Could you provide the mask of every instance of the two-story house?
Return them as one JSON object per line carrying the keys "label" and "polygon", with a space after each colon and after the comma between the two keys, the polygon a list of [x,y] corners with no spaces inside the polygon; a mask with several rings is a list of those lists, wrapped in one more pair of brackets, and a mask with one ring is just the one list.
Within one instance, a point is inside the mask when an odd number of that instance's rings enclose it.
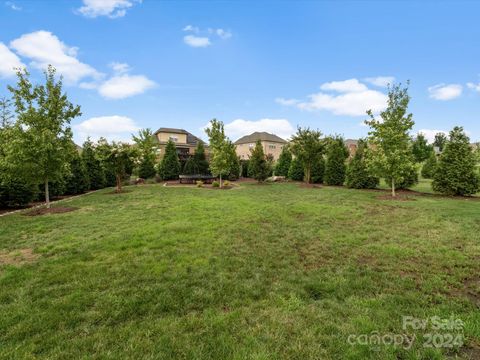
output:
{"label": "two-story house", "polygon": [[[194,135],[183,129],[167,128],[162,127],[155,132],[154,135],[159,145],[158,150],[161,158],[165,152],[165,148],[168,141],[172,140],[175,144],[180,160],[185,160],[194,154],[196,148],[198,143],[203,141]],[[206,154],[208,151],[208,147],[205,143]]]}
{"label": "two-story house", "polygon": [[251,149],[256,146],[255,145],[259,139],[261,143],[265,154],[273,156],[273,160],[277,161],[282,151],[283,146],[287,145],[287,141],[273,134],[265,132],[255,132],[251,134],[242,137],[235,142],[237,156],[241,159],[248,159],[251,153]]}

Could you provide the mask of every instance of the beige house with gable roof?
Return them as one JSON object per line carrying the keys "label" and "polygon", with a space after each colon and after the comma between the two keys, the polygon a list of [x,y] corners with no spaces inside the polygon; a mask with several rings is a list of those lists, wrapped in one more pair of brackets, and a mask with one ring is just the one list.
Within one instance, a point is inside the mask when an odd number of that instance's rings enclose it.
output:
{"label": "beige house with gable roof", "polygon": [[260,140],[263,147],[264,153],[267,155],[272,155],[274,160],[277,161],[283,148],[287,143],[287,141],[273,134],[265,132],[255,132],[251,134],[242,137],[235,142],[237,156],[241,159],[245,160],[249,159],[251,153],[251,149],[254,148],[257,141]]}

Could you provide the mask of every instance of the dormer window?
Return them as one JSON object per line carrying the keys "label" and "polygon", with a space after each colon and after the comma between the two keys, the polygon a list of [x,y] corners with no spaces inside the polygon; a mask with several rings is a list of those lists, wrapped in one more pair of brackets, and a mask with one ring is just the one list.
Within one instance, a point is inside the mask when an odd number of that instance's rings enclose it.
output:
{"label": "dormer window", "polygon": [[170,136],[169,139],[174,142],[176,142],[174,143],[178,142],[178,137],[174,136]]}

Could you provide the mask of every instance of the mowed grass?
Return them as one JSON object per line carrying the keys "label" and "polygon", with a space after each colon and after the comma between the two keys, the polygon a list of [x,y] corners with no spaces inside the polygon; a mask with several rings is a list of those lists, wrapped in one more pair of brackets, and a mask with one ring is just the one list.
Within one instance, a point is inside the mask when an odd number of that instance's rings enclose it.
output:
{"label": "mowed grass", "polygon": [[[22,263],[0,265],[0,357],[7,359],[38,358],[63,359],[412,359],[473,358],[480,343],[480,201],[412,195],[412,201],[379,200],[379,192],[329,187],[306,188],[290,183],[265,185],[247,184],[227,191],[195,188],[170,188],[157,185],[129,187],[127,193],[112,195],[110,188],[62,203],[80,208],[74,212],[31,217],[16,214],[0,218],[0,247],[5,255],[30,250],[38,256]],[[456,318],[464,322],[464,347],[437,349],[423,347],[425,330],[402,329],[402,316]],[[410,350],[390,345],[349,345],[348,335],[372,334],[406,334],[417,339]]]}

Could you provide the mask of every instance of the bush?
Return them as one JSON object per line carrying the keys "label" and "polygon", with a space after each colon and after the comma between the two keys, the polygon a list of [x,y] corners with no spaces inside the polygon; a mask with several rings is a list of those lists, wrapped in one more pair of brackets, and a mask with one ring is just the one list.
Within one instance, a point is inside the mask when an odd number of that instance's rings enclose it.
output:
{"label": "bush", "polygon": [[38,190],[37,186],[32,185],[26,182],[19,178],[11,178],[7,179],[0,180],[0,208],[17,207],[22,207],[26,206],[35,199]]}
{"label": "bush", "polygon": [[324,156],[320,156],[316,162],[314,164],[311,171],[311,182],[314,183],[323,183],[325,168],[325,161],[323,157]]}
{"label": "bush", "polygon": [[223,186],[230,186],[230,181],[227,180],[223,182]]}
{"label": "bush", "polygon": [[427,160],[424,164],[422,168],[421,173],[422,177],[428,179],[432,179],[434,176],[437,166],[437,159],[436,154],[432,152]]}
{"label": "bush", "polygon": [[292,162],[292,155],[287,146],[284,146],[280,155],[277,163],[275,167],[275,175],[278,176],[283,176],[287,177],[291,162]]}
{"label": "bush", "polygon": [[203,181],[199,180],[196,181],[196,186],[199,187],[203,187],[204,183]]}
{"label": "bush", "polygon": [[167,143],[164,156],[158,167],[158,173],[163,180],[173,180],[178,179],[180,172],[180,164],[178,156],[175,145],[173,141],[169,140]]}
{"label": "bush", "polygon": [[328,146],[327,153],[327,159],[325,167],[325,171],[324,180],[326,184],[331,185],[343,185],[345,180],[346,168],[345,162],[348,156],[348,150],[346,147],[342,138],[335,138],[330,141]]}
{"label": "bush", "polygon": [[212,183],[212,187],[218,188],[220,185],[221,184],[217,181],[213,181]]}
{"label": "bush", "polygon": [[291,161],[290,167],[288,173],[288,178],[295,181],[303,181],[304,177],[304,171],[303,166],[300,161],[296,158]]}
{"label": "bush", "polygon": [[379,179],[371,174],[370,173],[364,159],[364,151],[367,145],[364,141],[360,140],[358,144],[357,150],[354,156],[350,161],[347,167],[346,174],[346,186],[350,188],[363,189],[372,189],[377,187],[379,183]]}
{"label": "bush", "polygon": [[433,180],[432,185],[433,190],[439,192],[449,195],[472,195],[480,190],[480,179],[475,167],[476,165],[475,156],[470,145],[468,138],[461,127],[455,127],[450,133],[449,140],[440,156]]}

